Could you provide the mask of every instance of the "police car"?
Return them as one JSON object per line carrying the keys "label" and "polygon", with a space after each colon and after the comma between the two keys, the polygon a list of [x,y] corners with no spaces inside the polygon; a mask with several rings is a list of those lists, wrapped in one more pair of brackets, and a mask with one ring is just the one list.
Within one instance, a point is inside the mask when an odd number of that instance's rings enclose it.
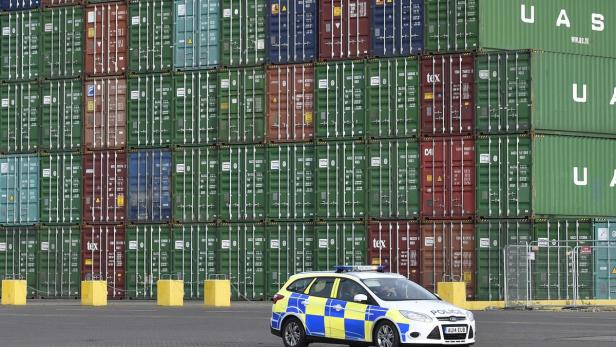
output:
{"label": "police car", "polygon": [[275,335],[281,337],[286,347],[304,347],[313,342],[326,342],[347,344],[351,346],[374,345],[381,347],[396,347],[408,344],[455,345],[474,345],[476,332],[474,317],[472,313],[441,301],[438,297],[401,275],[384,273],[381,267],[364,266],[354,267],[342,266],[331,272],[315,272],[303,273],[292,276],[282,288],[272,299],[273,305],[271,321],[271,332]]}

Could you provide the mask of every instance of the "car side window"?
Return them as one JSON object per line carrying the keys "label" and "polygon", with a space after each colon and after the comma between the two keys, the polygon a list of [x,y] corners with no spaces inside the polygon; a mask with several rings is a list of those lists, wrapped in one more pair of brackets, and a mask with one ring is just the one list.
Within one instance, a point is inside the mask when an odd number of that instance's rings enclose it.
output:
{"label": "car side window", "polygon": [[349,302],[354,302],[354,297],[358,294],[363,294],[370,298],[370,296],[366,290],[359,284],[352,280],[346,279],[342,279],[339,285],[337,295],[337,299]]}
{"label": "car side window", "polygon": [[311,286],[308,295],[313,296],[327,298],[331,297],[332,289],[336,278],[317,278]]}
{"label": "car side window", "polygon": [[302,278],[304,279],[299,279],[290,284],[287,288],[288,291],[298,293],[304,293],[306,289],[314,279],[315,278]]}

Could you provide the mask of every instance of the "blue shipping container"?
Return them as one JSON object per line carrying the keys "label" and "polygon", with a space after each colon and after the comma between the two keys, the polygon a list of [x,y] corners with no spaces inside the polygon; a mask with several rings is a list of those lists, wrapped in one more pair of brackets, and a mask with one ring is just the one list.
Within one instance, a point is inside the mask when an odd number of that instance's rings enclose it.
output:
{"label": "blue shipping container", "polygon": [[268,15],[268,38],[267,43],[268,59],[271,63],[278,64],[300,63],[314,60],[317,55],[317,43],[318,27],[317,14],[318,12],[316,0],[269,0]]}
{"label": "blue shipping container", "polygon": [[595,238],[596,241],[593,248],[594,268],[594,292],[595,299],[616,299],[616,222],[601,222],[594,224]]}
{"label": "blue shipping container", "polygon": [[218,0],[175,0],[174,41],[174,67],[181,69],[199,69],[212,67],[216,67],[219,63],[220,55],[219,51],[220,33],[219,27],[220,15],[220,5]]}
{"label": "blue shipping container", "polygon": [[372,55],[379,57],[406,56],[414,54],[419,54],[423,49],[423,20],[424,0],[372,0]]}
{"label": "blue shipping container", "polygon": [[1,9],[5,11],[15,11],[32,9],[40,7],[40,0],[2,0],[1,5]]}
{"label": "blue shipping container", "polygon": [[39,170],[40,160],[38,155],[14,155],[0,157],[0,223],[8,225],[29,225],[38,223],[39,219]]}
{"label": "blue shipping container", "polygon": [[129,186],[128,193],[128,218],[130,221],[149,222],[160,222],[169,221],[171,217],[171,177],[172,155],[169,150],[142,150],[129,153],[128,174],[129,178],[128,182]]}

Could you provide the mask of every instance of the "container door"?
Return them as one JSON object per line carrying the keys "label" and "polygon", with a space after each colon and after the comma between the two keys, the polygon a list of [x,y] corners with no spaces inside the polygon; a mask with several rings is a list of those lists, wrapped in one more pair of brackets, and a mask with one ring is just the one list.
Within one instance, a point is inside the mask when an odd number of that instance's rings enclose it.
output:
{"label": "container door", "polygon": [[82,144],[82,138],[83,124],[82,115],[84,102],[83,91],[83,84],[81,80],[72,80],[47,81],[42,83],[41,88],[42,97],[41,114],[41,141],[40,145],[43,150],[52,151],[72,151],[80,149]]}
{"label": "container door", "polygon": [[219,211],[218,196],[220,187],[218,186],[219,166],[218,150],[214,148],[193,147],[177,149],[174,153],[173,180],[174,187],[173,194],[175,198],[174,209],[174,220],[182,222],[206,222],[215,221],[219,215]]}
{"label": "container door", "polygon": [[175,107],[174,144],[179,145],[208,145],[217,143],[218,139],[218,103],[217,99],[218,91],[218,81],[216,72],[201,71],[197,72],[182,73],[174,75],[175,95],[174,103]]}
{"label": "container door", "polygon": [[5,197],[0,203],[0,222],[4,224],[15,225],[24,224],[28,225],[37,224],[39,221],[39,201],[40,203],[39,180],[40,175],[39,168],[39,157],[35,155],[23,155],[21,156],[10,156],[0,159],[0,188],[2,193]]}
{"label": "container door", "polygon": [[71,224],[81,222],[82,188],[82,164],[81,155],[69,153],[56,154],[47,154],[41,155],[41,174],[40,178],[41,192],[41,222],[46,223],[52,223]]}
{"label": "container door", "polygon": [[616,298],[616,224],[611,222],[604,223],[594,223],[595,243],[593,248],[594,266],[594,299],[611,299]]}
{"label": "container door", "polygon": [[130,24],[129,29],[130,33],[129,44],[129,66],[131,71],[143,73],[144,72],[163,71],[170,70],[172,66],[172,42],[173,4],[167,1],[149,0],[137,2],[129,5],[129,10]]}
{"label": "container door", "polygon": [[135,151],[129,154],[129,164],[128,173],[129,193],[128,191],[129,203],[128,210],[129,214],[128,218],[132,221],[148,221],[152,222],[165,221],[169,221],[171,217],[171,172],[172,160],[170,151],[160,150]]}
{"label": "container door", "polygon": [[38,242],[35,228],[20,228],[12,227],[10,228],[4,228],[0,230],[0,276],[5,279],[22,279],[26,281],[27,287],[27,295],[30,299],[37,295],[36,289],[37,283],[37,260]]}
{"label": "container door", "polygon": [[128,85],[130,96],[128,103],[128,146],[133,148],[154,147],[163,147],[171,144],[173,133],[173,123],[171,114],[173,109],[173,80],[171,76],[158,74],[134,77],[129,78]]}
{"label": "container door", "polygon": [[[41,66],[41,56],[42,52],[40,39],[41,25],[41,16],[39,11],[33,11],[13,12],[12,11],[3,15],[0,19],[0,27],[2,27],[3,32],[0,38],[0,54],[3,58],[1,64],[0,77],[3,81],[34,80],[39,77]],[[18,1],[11,0],[11,6],[3,6],[5,11],[9,9],[14,10],[18,9]],[[34,0],[36,3],[38,8],[38,0]],[[20,5],[24,5],[20,0]]]}
{"label": "container door", "polygon": [[81,244],[82,249],[81,257],[82,261],[81,270],[81,276],[82,280],[107,280],[108,299],[124,299],[126,294],[125,287],[125,230],[123,226],[100,226],[83,227],[81,235],[82,239]]}
{"label": "container door", "polygon": [[46,298],[63,297],[78,298],[80,291],[80,269],[81,237],[79,228],[75,226],[58,226],[56,227],[43,227],[38,230],[38,242],[39,246],[37,270],[38,274],[37,290],[40,296]]}
{"label": "container door", "polygon": [[107,152],[96,152],[84,155],[83,200],[83,220],[86,221],[100,223],[110,223],[125,221],[125,205],[126,195],[127,167],[126,154],[114,151]]}
{"label": "container door", "polygon": [[127,84],[125,79],[113,78],[108,78],[89,81],[85,82],[85,97],[86,105],[84,127],[85,125],[85,147],[89,150],[116,149],[124,149],[126,142],[126,124]]}
{"label": "container door", "polygon": [[341,59],[354,59],[366,57],[370,49],[370,5],[368,0],[319,0],[319,36],[320,40],[319,49],[319,55],[322,60]]}
{"label": "container door", "polygon": [[316,266],[315,270],[320,271],[329,271],[333,269],[338,265],[362,265],[366,263],[366,232],[365,225],[361,223],[330,223],[316,224],[315,229],[316,234],[315,249]]}
{"label": "container door", "polygon": [[0,117],[3,121],[3,125],[0,131],[0,150],[4,153],[15,153],[34,152],[39,148],[40,136],[40,115],[41,111],[40,94],[40,84],[33,82],[30,83],[23,82],[19,83],[3,84],[0,88],[0,97],[1,101],[0,110]]}
{"label": "container door", "polygon": [[222,12],[221,27],[222,63],[225,66],[246,66],[263,64],[265,59],[266,19],[267,14],[266,12],[267,0],[261,0],[245,1],[239,0],[221,0]]}
{"label": "container door", "polygon": [[379,265],[384,266],[385,270],[403,275],[414,282],[419,283],[420,279],[419,275],[420,273],[419,261],[420,237],[418,224],[406,222],[379,222],[371,222],[368,227],[369,233],[367,242],[368,246],[368,260],[370,265]]}
{"label": "container door", "polygon": [[218,244],[218,230],[216,226],[208,224],[193,224],[187,225],[186,224],[179,226],[174,226],[172,231],[173,245],[172,253],[173,255],[173,265],[171,273],[172,278],[184,279],[184,297],[187,299],[199,299],[203,298],[204,284],[204,280],[214,278],[213,275],[217,273],[216,251]]}
{"label": "container door", "polygon": [[84,21],[83,8],[75,6],[71,7],[47,9],[42,12],[42,17],[43,21],[42,28],[42,75],[47,78],[57,78],[80,77],[83,70],[83,63],[84,49],[83,45],[84,25]]}
{"label": "container door", "polygon": [[157,281],[161,279],[168,278],[172,274],[171,263],[172,259],[171,254],[171,235],[169,227],[165,225],[141,225],[135,226],[127,227],[126,234],[127,243],[126,258],[126,283],[127,297],[131,299],[152,299],[156,298]]}
{"label": "container door", "polygon": [[[433,0],[425,0],[425,50],[432,52],[439,52],[472,50],[478,47],[479,35],[479,0],[455,0],[451,1]],[[497,15],[492,18],[499,18]],[[507,12],[510,14],[514,12]]]}
{"label": "container door", "polygon": [[85,72],[88,76],[115,75],[122,74],[126,69],[128,65],[128,10],[126,5],[122,3],[106,3],[108,4],[91,5],[86,8],[86,41]]}

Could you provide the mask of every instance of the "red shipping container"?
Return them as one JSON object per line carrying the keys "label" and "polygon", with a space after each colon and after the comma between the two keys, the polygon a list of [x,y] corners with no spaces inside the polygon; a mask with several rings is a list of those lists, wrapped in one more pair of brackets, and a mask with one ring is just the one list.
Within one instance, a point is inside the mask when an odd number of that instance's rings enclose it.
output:
{"label": "red shipping container", "polygon": [[120,149],[125,147],[126,139],[126,125],[127,83],[125,79],[113,77],[112,78],[96,79],[85,82],[85,132],[84,130],[85,137],[84,142],[86,149],[90,150],[113,149]]}
{"label": "red shipping container", "polygon": [[67,6],[70,5],[79,5],[83,4],[84,0],[41,0],[41,3],[43,7]]}
{"label": "red shipping container", "polygon": [[314,68],[310,65],[283,65],[267,68],[267,123],[268,129],[267,134],[269,142],[311,141],[314,134]]}
{"label": "red shipping container", "polygon": [[368,227],[368,256],[370,264],[375,265],[383,265],[386,271],[397,273],[405,276],[414,282],[419,283],[420,277],[419,252],[420,248],[420,235],[418,223],[397,221],[396,222],[381,221],[377,222],[371,222]]}
{"label": "red shipping container", "polygon": [[351,59],[360,58],[368,56],[370,45],[370,4],[368,0],[320,0],[319,25],[319,55],[322,60],[347,59]]}
{"label": "red shipping container", "polygon": [[106,279],[108,286],[108,298],[113,299],[120,299],[124,298],[125,279],[125,262],[124,258],[125,250],[125,230],[123,226],[110,225],[100,226],[84,226],[82,230],[81,272],[82,280],[99,279]]}
{"label": "red shipping container", "polygon": [[436,292],[438,282],[458,282],[462,281],[466,283],[467,298],[471,300],[474,296],[475,282],[474,278],[475,268],[475,245],[474,224],[458,221],[433,221],[421,225],[421,247],[420,251],[421,285],[432,292]]}
{"label": "red shipping container", "polygon": [[433,138],[421,140],[421,185],[422,199],[421,216],[425,219],[464,219],[473,217],[475,210],[475,141],[469,137],[450,137],[446,138]]}
{"label": "red shipping container", "polygon": [[95,152],[84,154],[83,163],[84,161],[83,196],[83,220],[87,222],[100,223],[115,223],[125,221],[126,184],[127,176],[127,158],[125,153],[117,151],[107,151],[105,152]]}
{"label": "red shipping container", "polygon": [[127,59],[128,47],[128,14],[126,4],[119,2],[114,3],[104,3],[92,5],[86,7],[86,42],[85,65],[85,73],[90,76],[112,75],[121,74],[126,70],[128,63]]}
{"label": "red shipping container", "polygon": [[474,100],[474,55],[447,55],[431,56],[422,58],[420,67],[421,75],[421,131],[424,136],[445,135],[466,135],[473,134],[475,109]]}

